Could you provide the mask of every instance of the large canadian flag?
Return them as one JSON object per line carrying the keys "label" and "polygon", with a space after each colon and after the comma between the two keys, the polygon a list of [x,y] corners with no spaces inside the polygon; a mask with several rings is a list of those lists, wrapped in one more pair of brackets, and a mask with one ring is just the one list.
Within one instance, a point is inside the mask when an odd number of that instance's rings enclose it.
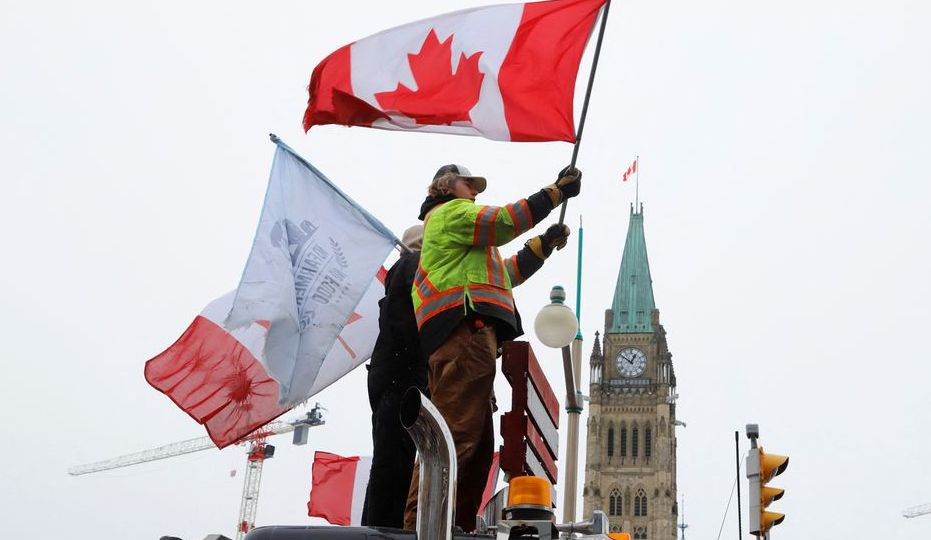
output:
{"label": "large canadian flag", "polygon": [[383,296],[379,268],[397,240],[389,230],[340,191],[324,175],[276,139],[278,145],[261,216],[251,252],[237,290],[210,304],[171,347],[145,364],[145,379],[205,427],[219,448],[232,444],[337,380],[370,357],[378,332],[378,300]]}
{"label": "large canadian flag", "polygon": [[573,98],[579,64],[597,15],[606,0],[552,0],[548,1],[487,6],[450,13],[393,28],[346,45],[332,53],[314,69],[309,87],[309,100],[304,119],[304,130],[324,123],[478,136],[505,141],[575,141]]}

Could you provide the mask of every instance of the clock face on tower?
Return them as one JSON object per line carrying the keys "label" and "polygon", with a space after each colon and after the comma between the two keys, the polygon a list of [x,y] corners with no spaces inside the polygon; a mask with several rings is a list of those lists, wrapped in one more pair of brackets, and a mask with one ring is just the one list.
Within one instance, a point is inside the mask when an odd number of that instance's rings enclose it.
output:
{"label": "clock face on tower", "polygon": [[621,350],[616,359],[616,366],[619,373],[624,377],[630,378],[639,376],[644,372],[646,364],[646,356],[644,352],[636,348],[630,347]]}

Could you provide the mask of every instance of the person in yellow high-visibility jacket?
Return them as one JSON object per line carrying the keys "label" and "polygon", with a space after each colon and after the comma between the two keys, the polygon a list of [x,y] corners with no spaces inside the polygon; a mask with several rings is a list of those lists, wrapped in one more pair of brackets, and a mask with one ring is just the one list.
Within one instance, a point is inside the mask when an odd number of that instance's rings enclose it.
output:
{"label": "person in yellow high-visibility jacket", "polygon": [[[557,181],[525,199],[500,207],[475,204],[475,197],[486,189],[486,178],[472,175],[464,166],[446,165],[438,170],[428,189],[428,195],[421,208],[420,218],[424,220],[424,237],[420,260],[412,290],[412,299],[423,349],[428,358],[428,382],[432,402],[443,415],[455,440],[458,463],[458,478],[456,496],[456,524],[465,531],[473,531],[493,454],[492,396],[499,342],[516,338],[524,333],[510,290],[534,274],[554,249],[565,245],[569,234],[568,226],[554,223],[541,235],[533,237],[512,258],[502,258],[497,249],[535,226],[563,201],[580,193],[581,171],[567,167],[559,173]],[[416,467],[406,507],[404,526],[408,529],[415,529],[418,475]]]}

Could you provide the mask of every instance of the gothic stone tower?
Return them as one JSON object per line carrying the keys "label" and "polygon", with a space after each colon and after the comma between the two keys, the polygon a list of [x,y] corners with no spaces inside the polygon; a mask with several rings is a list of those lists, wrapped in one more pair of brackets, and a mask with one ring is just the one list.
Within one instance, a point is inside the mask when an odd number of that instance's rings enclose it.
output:
{"label": "gothic stone tower", "polygon": [[587,429],[587,453],[584,490],[584,516],[595,510],[603,510],[609,517],[611,532],[629,532],[634,539],[676,540],[677,501],[676,484],[675,392],[676,380],[664,330],[659,320],[659,312],[655,307],[643,228],[642,205],[638,213],[631,209],[628,232],[611,309],[606,310],[602,351],[597,332],[590,360],[590,411]]}

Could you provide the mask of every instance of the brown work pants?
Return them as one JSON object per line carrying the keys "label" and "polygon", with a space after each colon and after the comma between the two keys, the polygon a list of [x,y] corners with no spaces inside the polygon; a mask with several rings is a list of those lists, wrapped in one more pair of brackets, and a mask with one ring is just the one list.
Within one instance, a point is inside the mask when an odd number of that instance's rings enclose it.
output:
{"label": "brown work pants", "polygon": [[[441,346],[428,357],[428,380],[432,402],[444,417],[455,442],[458,466],[455,506],[455,524],[467,532],[473,530],[494,452],[494,436],[492,416],[493,385],[496,369],[496,336],[494,326],[488,325],[477,329],[474,320],[463,320]],[[419,473],[419,465],[415,465],[404,518],[404,529],[414,530],[416,526]]]}

